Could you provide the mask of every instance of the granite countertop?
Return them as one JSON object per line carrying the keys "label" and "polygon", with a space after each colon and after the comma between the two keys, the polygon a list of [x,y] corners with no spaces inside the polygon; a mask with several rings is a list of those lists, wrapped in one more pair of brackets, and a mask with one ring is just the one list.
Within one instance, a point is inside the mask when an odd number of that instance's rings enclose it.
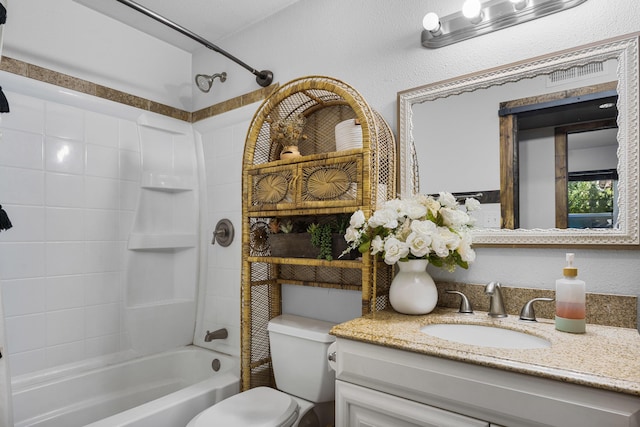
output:
{"label": "granite countertop", "polygon": [[[586,334],[573,334],[556,331],[553,320],[539,318],[537,322],[526,322],[519,320],[518,316],[511,315],[506,318],[491,318],[484,312],[477,311],[470,315],[457,313],[455,309],[437,307],[431,314],[417,316],[403,315],[391,310],[380,311],[334,326],[330,332],[337,337],[355,340],[418,353],[567,382],[633,395],[640,396],[640,334],[634,329],[588,324]],[[421,327],[435,323],[456,323],[494,326],[528,333],[551,341],[551,347],[536,349],[506,349],[469,345],[430,336],[420,331]]]}

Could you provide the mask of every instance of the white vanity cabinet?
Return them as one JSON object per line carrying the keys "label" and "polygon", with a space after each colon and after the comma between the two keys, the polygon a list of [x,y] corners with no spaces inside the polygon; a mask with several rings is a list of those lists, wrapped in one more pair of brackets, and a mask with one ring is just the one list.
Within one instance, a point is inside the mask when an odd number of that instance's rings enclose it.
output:
{"label": "white vanity cabinet", "polygon": [[539,427],[546,426],[569,427],[631,427],[640,425],[640,398],[625,394],[472,364],[341,338],[337,338],[336,385],[336,427],[367,427],[444,426]]}
{"label": "white vanity cabinet", "polygon": [[356,427],[490,427],[489,423],[427,405],[402,398],[368,388],[341,381],[336,381],[336,426]]}

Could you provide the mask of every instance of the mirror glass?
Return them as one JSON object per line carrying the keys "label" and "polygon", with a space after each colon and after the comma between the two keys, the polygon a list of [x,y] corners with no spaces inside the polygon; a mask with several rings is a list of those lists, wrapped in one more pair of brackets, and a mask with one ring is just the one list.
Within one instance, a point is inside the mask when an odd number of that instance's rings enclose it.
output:
{"label": "mirror glass", "polygon": [[[401,196],[419,192],[427,194],[448,191],[461,196],[477,196],[482,204],[474,237],[474,243],[492,245],[536,244],[543,245],[635,245],[639,244],[638,227],[638,148],[638,39],[634,35],[578,48],[483,72],[403,91],[398,94],[400,154],[399,177]],[[577,188],[598,190],[602,193],[589,200],[576,201]],[[594,103],[613,105],[607,113],[587,113]]]}

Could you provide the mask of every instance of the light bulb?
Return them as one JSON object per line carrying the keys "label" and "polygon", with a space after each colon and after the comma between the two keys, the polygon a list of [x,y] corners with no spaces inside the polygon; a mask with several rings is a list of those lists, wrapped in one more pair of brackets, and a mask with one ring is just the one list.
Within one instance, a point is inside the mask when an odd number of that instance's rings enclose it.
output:
{"label": "light bulb", "polygon": [[473,23],[479,23],[482,19],[482,8],[481,4],[479,0],[466,0],[462,7],[462,11],[463,15]]}
{"label": "light bulb", "polygon": [[432,33],[437,33],[440,29],[440,22],[439,18],[437,14],[432,12],[428,12],[424,17],[422,21],[424,29]]}

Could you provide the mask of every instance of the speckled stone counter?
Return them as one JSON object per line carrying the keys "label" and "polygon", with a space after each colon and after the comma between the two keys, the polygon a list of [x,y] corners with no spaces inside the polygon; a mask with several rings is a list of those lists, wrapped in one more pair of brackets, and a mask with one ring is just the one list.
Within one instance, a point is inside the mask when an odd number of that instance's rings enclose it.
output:
{"label": "speckled stone counter", "polygon": [[[512,315],[506,318],[495,319],[488,316],[486,312],[477,311],[470,315],[459,314],[456,310],[438,307],[430,314],[419,316],[402,315],[391,310],[376,312],[335,326],[330,332],[337,337],[360,341],[398,349],[516,372],[633,395],[640,396],[640,334],[634,329],[588,324],[586,334],[572,334],[556,331],[553,320],[539,318],[537,322],[525,322]],[[527,333],[543,338],[551,342],[551,348],[533,349],[506,349],[468,345],[434,337],[420,331],[421,327],[435,323],[457,323],[495,326]]]}

